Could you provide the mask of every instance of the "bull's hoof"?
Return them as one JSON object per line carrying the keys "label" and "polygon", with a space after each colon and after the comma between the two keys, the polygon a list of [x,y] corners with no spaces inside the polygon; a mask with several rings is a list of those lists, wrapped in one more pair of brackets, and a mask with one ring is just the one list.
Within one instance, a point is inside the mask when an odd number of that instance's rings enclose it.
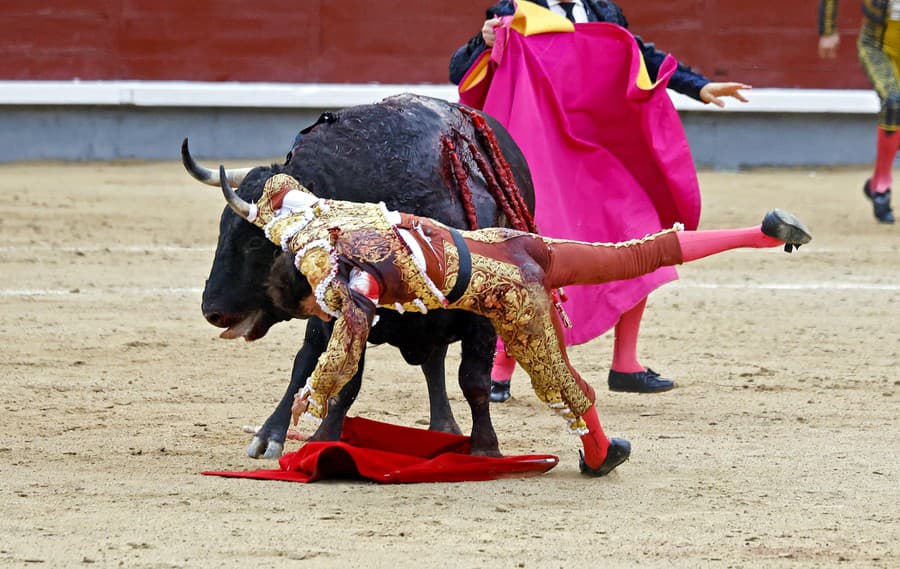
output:
{"label": "bull's hoof", "polygon": [[284,444],[280,442],[264,439],[259,436],[255,436],[252,440],[246,451],[248,456],[255,459],[276,460],[282,456],[284,448]]}
{"label": "bull's hoof", "polygon": [[510,386],[511,382],[510,380],[502,381],[497,381],[491,380],[490,399],[491,403],[501,403],[506,401],[511,398]]}
{"label": "bull's hoof", "polygon": [[273,441],[269,441],[268,445],[264,454],[263,455],[263,459],[270,460],[275,460],[279,459],[282,455],[284,450],[284,444],[279,442]]}
{"label": "bull's hoof", "polygon": [[457,435],[461,435],[463,434],[457,423],[452,419],[449,421],[443,422],[432,422],[429,426],[429,431],[439,432]]}

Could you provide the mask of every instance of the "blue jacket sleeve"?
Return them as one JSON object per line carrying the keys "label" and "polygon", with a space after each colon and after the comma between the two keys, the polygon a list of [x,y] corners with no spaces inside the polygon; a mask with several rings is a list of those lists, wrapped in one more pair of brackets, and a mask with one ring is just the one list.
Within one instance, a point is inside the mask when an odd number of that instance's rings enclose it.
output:
{"label": "blue jacket sleeve", "polygon": [[[669,80],[668,87],[701,102],[700,91],[710,80],[682,63],[678,63],[678,67]],[[651,80],[655,81],[658,75],[659,69],[667,54],[656,49],[653,43],[644,43],[640,36],[634,35],[635,39],[644,58]]]}

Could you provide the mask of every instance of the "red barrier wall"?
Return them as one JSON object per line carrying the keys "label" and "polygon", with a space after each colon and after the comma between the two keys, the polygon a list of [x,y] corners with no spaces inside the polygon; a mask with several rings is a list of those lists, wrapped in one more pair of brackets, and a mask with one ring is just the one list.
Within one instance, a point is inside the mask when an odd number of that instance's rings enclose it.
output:
{"label": "red barrier wall", "polygon": [[[0,80],[147,80],[422,83],[445,83],[449,54],[478,30],[491,0],[119,0],[43,1],[0,0]],[[759,87],[869,88],[855,58],[855,40],[860,18],[859,1],[843,2],[840,23],[842,35],[841,57],[836,61],[822,62],[816,57],[818,0],[756,0],[748,3],[731,0],[620,0],[634,31],[712,78],[741,80]]]}

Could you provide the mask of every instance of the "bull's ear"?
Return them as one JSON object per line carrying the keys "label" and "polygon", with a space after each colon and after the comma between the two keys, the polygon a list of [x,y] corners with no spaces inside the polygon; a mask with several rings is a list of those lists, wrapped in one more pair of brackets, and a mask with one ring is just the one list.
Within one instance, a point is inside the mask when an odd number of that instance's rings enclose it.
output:
{"label": "bull's ear", "polygon": [[220,164],[219,177],[222,192],[228,204],[236,214],[244,219],[252,222],[256,215],[256,208],[238,196],[229,183],[224,166]]}

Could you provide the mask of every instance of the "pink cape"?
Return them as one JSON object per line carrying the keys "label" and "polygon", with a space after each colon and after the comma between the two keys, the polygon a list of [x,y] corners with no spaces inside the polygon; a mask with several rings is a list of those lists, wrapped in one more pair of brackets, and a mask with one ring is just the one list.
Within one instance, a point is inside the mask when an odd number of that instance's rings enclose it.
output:
{"label": "pink cape", "polygon": [[283,455],[279,461],[279,469],[244,471],[206,471],[201,474],[227,477],[285,481],[306,483],[327,479],[346,479],[367,480],[384,484],[395,483],[448,482],[481,481],[508,478],[521,478],[543,474],[557,465],[558,457],[551,455],[530,455],[491,457],[470,455],[470,437],[386,424],[358,417],[345,419],[340,442],[307,442],[299,450]]}
{"label": "pink cape", "polygon": [[[643,80],[645,88],[638,86],[644,63],[633,36],[624,28],[607,23],[575,24],[575,32],[524,35],[508,27],[498,27],[496,44],[469,71],[460,85],[460,102],[492,114],[508,129],[528,160],[536,192],[536,224],[543,235],[586,241],[615,242],[638,238],[680,222],[688,229],[696,229],[700,213],[700,198],[695,169],[681,122],[664,88],[677,65],[671,55],[663,62],[655,85]],[[567,344],[579,344],[593,339],[614,326],[622,313],[632,308],[654,289],[678,277],[674,268],[664,268],[648,275],[627,281],[567,288],[565,307],[574,327],[565,331]]]}

